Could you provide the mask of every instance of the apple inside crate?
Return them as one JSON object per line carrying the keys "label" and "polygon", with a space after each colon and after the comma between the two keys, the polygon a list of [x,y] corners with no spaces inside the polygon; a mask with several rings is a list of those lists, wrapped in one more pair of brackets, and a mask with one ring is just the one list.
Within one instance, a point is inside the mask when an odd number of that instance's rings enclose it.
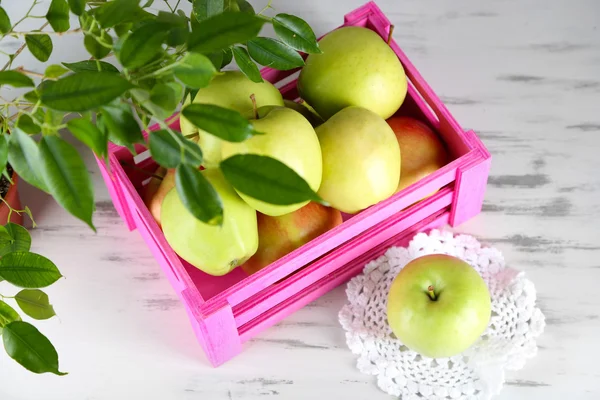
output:
{"label": "apple inside crate", "polygon": [[[126,148],[110,145],[108,168],[102,160],[98,162],[116,209],[129,228],[139,231],[185,306],[194,331],[211,364],[217,366],[242,352],[244,342],[288,315],[359,273],[367,262],[379,256],[391,245],[404,245],[418,232],[446,224],[455,226],[478,214],[481,210],[491,159],[490,155],[473,131],[464,132],[396,43],[392,41],[390,45],[402,63],[409,81],[407,97],[396,115],[410,116],[424,122],[436,132],[448,151],[450,158],[445,166],[383,201],[354,215],[344,215],[344,222],[250,276],[239,267],[224,276],[211,276],[183,261],[167,243],[160,228],[151,215],[140,195],[150,175],[158,167],[153,160],[143,155],[147,148],[137,145],[135,158]],[[391,23],[373,1],[344,16],[344,26],[362,26],[371,29],[387,40]],[[261,71],[264,78],[278,86],[285,99],[298,100],[294,71],[278,71],[266,68]],[[179,129],[178,117],[174,116],[169,122],[174,129]]]}

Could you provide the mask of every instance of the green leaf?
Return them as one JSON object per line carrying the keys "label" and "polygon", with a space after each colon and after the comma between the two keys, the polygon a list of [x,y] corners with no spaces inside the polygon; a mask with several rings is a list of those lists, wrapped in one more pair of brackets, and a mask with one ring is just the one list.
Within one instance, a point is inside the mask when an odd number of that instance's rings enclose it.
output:
{"label": "green leaf", "polygon": [[182,45],[186,43],[189,37],[189,29],[186,27],[174,27],[169,30],[166,42],[169,46],[174,47]]}
{"label": "green leaf", "polygon": [[48,295],[39,289],[24,289],[15,295],[15,299],[22,311],[27,315],[37,320],[43,320],[48,319],[56,315],[52,306],[49,302]]}
{"label": "green leaf", "polygon": [[69,5],[72,12],[77,15],[79,16],[80,15],[84,12],[85,8],[85,3],[86,5],[87,0],[68,0]]}
{"label": "green leaf", "polygon": [[124,93],[124,92],[133,87],[131,83],[119,75],[112,72],[103,72],[81,71],[65,77],[53,82],[49,82],[45,87],[41,89],[40,97],[43,104],[53,109],[63,111],[85,111],[99,107],[107,104]]}
{"label": "green leaf", "polygon": [[50,78],[57,78],[70,71],[68,69],[58,64],[52,64],[46,68],[45,73],[44,71],[44,76]]}
{"label": "green leaf", "polygon": [[70,63],[63,63],[63,65],[73,72],[92,71],[99,71],[98,66],[98,62],[100,65],[101,71],[108,72],[114,72],[118,73],[119,71],[115,66],[111,64],[104,61],[86,60],[80,62]]}
{"label": "green leaf", "polygon": [[[98,60],[104,58],[110,53],[111,49],[101,44],[96,37],[92,35],[86,34],[84,38],[84,45],[89,54],[93,57]],[[100,38],[105,42],[112,45],[113,41],[111,36],[104,31],[102,31]]]}
{"label": "green leaf", "polygon": [[198,128],[229,142],[241,142],[255,135],[260,133],[254,130],[253,125],[237,111],[210,104],[191,104],[182,109],[182,115]]}
{"label": "green leaf", "polygon": [[183,91],[180,85],[174,82],[168,83],[157,83],[152,89],[150,93],[150,98],[151,102],[157,105],[167,111],[167,113],[172,113],[180,102]]}
{"label": "green leaf", "polygon": [[11,31],[12,26],[8,15],[5,10],[1,7],[0,8],[0,33],[5,34]]}
{"label": "green leaf", "polygon": [[198,21],[202,21],[206,19],[221,13],[224,11],[224,0],[193,0],[193,10],[195,14]]}
{"label": "green leaf", "polygon": [[52,261],[38,254],[29,252],[19,251],[9,253],[0,258],[0,276],[10,283],[19,287],[28,288],[40,288],[48,286],[52,284],[62,277],[59,271]]}
{"label": "green leaf", "polygon": [[135,30],[145,24],[151,22],[156,21],[157,16],[139,7],[131,16],[127,21],[132,22],[132,30]]}
{"label": "green leaf", "polygon": [[33,139],[19,128],[14,128],[11,133],[8,145],[8,158],[9,162],[14,169],[24,180],[48,193],[48,190],[42,176],[41,166],[39,158],[39,150],[37,145]]}
{"label": "green leaf", "polygon": [[90,30],[95,29],[99,28],[97,23],[92,15],[96,13],[97,9],[93,9],[89,11],[85,11],[78,17],[80,28],[84,31],[92,31]]}
{"label": "green leaf", "polygon": [[29,207],[27,206],[25,206],[24,211],[27,216],[28,216],[32,223],[32,227],[35,228],[37,227],[37,225],[33,217],[33,215]]}
{"label": "green leaf", "polygon": [[155,21],[168,25],[168,29],[166,43],[170,46],[174,47],[185,43],[189,36],[189,25],[187,16],[176,14],[169,12],[159,11]]}
{"label": "green leaf", "polygon": [[184,164],[177,167],[175,177],[176,189],[182,202],[194,217],[210,225],[221,225],[223,221],[223,204],[217,192],[197,168]]}
{"label": "green leaf", "polygon": [[160,130],[151,133],[149,137],[149,148],[153,159],[162,166],[168,168],[175,168],[182,164],[189,165],[198,168],[202,162],[202,152],[199,146],[195,143],[187,139],[180,134],[164,130]]}
{"label": "green leaf", "polygon": [[43,119],[44,123],[42,127],[42,134],[48,134],[53,135],[58,131],[59,127],[62,123],[64,117],[64,113],[55,111],[48,108],[44,113]]}
{"label": "green leaf", "polygon": [[52,41],[49,35],[45,34],[28,34],[25,38],[26,45],[27,47],[34,57],[40,61],[45,62],[49,59],[53,49]]}
{"label": "green leaf", "polygon": [[51,373],[62,376],[67,374],[59,371],[58,356],[56,350],[49,340],[35,327],[27,322],[19,321],[14,321],[5,326],[3,332],[3,341],[4,347],[8,355],[28,370],[35,373]]}
{"label": "green leaf", "polygon": [[244,0],[237,0],[237,2],[240,12],[246,13],[254,15],[255,13],[255,11],[253,7],[248,1]]}
{"label": "green leaf", "polygon": [[67,127],[76,138],[87,146],[97,155],[104,158],[108,153],[108,137],[90,121],[84,118],[76,118],[78,119],[73,119],[67,122]]}
{"label": "green leaf", "polygon": [[184,94],[184,99],[185,99],[182,105],[183,108],[190,104],[197,94],[199,90],[200,89],[196,89],[186,88]]}
{"label": "green leaf", "polygon": [[13,223],[9,223],[0,227],[0,258],[11,252],[21,251],[26,252],[30,250],[31,238],[27,229],[20,225]]}
{"label": "green leaf", "polygon": [[3,328],[8,324],[15,321],[21,321],[21,318],[17,311],[16,311],[10,306],[6,303],[0,299],[0,334],[2,334]]}
{"label": "green leaf", "polygon": [[206,55],[216,69],[220,69],[224,61],[224,55],[225,55],[223,51],[216,51],[218,52],[213,52]]}
{"label": "green leaf", "polygon": [[69,15],[69,6],[66,0],[52,0],[50,6],[46,15],[46,18],[51,26],[55,32],[64,32],[70,29]]}
{"label": "green leaf", "polygon": [[38,99],[39,101],[39,96],[36,90],[33,90],[28,92],[23,95],[26,100],[32,103],[37,103]]}
{"label": "green leaf", "polygon": [[26,133],[30,135],[39,134],[42,130],[42,128],[34,122],[34,121],[29,115],[25,114],[21,114],[17,119],[16,126],[18,127]]}
{"label": "green leaf", "polygon": [[25,87],[34,87],[35,85],[32,79],[20,72],[12,70],[6,71],[0,71],[0,86],[5,85],[10,85],[16,88]]}
{"label": "green leaf", "polygon": [[239,68],[248,78],[254,82],[258,83],[263,82],[263,80],[259,70],[255,63],[251,60],[247,50],[240,46],[236,46],[232,48],[234,58]]}
{"label": "green leaf", "polygon": [[243,154],[230,157],[221,162],[220,167],[227,180],[239,191],[253,198],[275,205],[289,205],[311,200],[320,202],[322,201],[303,178],[285,164],[273,158],[254,154]]}
{"label": "green leaf", "polygon": [[118,145],[128,147],[133,154],[134,150],[134,143],[144,143],[144,139],[137,121],[135,119],[130,106],[127,104],[116,102],[108,106],[102,108],[103,121],[108,131],[108,136],[109,140]]}
{"label": "green leaf", "polygon": [[[7,135],[3,134],[4,135],[0,135],[0,169],[5,170],[7,161],[8,161],[8,148]],[[18,125],[18,120],[17,122],[17,127]]]}
{"label": "green leaf", "polygon": [[300,67],[304,65],[304,61],[301,55],[297,52],[283,43],[273,39],[264,37],[258,37],[247,42],[248,51],[251,57],[261,65],[270,67],[282,71]]}
{"label": "green leaf", "polygon": [[228,11],[239,12],[240,10],[236,0],[224,0],[224,11]]}
{"label": "green leaf", "polygon": [[91,180],[85,164],[78,152],[71,144],[56,136],[44,136],[40,143],[40,160],[43,167],[42,172],[46,183],[50,192],[54,198],[61,206],[95,230],[92,221],[92,216],[94,208],[93,189]]}
{"label": "green leaf", "polygon": [[131,29],[133,25],[132,23],[122,23],[120,24],[119,24],[114,27],[114,32],[118,35],[116,36],[121,37],[128,33]]}
{"label": "green leaf", "polygon": [[147,63],[159,54],[163,49],[162,44],[168,33],[169,25],[161,23],[149,23],[142,26],[127,36],[120,47],[119,51],[117,51],[117,55],[122,65],[126,68],[137,68]]}
{"label": "green leaf", "polygon": [[150,90],[140,89],[132,89],[130,92],[132,96],[137,102],[139,104],[149,111],[155,117],[163,120],[169,117],[171,114],[170,112],[153,103],[150,99]]}
{"label": "green leaf", "polygon": [[215,75],[217,71],[209,58],[201,54],[195,53],[188,53],[173,70],[176,77],[184,84],[188,87],[199,89],[207,86]]}
{"label": "green leaf", "polygon": [[273,18],[272,22],[275,32],[284,43],[297,50],[311,54],[316,53],[314,54],[323,53],[320,49],[315,35],[309,24],[300,18],[293,15],[285,14],[278,14]]}
{"label": "green leaf", "polygon": [[124,22],[129,22],[133,20],[132,18],[141,10],[138,5],[138,0],[113,0],[97,8],[95,16],[96,19],[101,26],[105,28],[109,28]]}
{"label": "green leaf", "polygon": [[222,69],[231,63],[231,62],[233,58],[233,54],[231,48],[228,48],[223,50],[223,59],[221,63],[220,69]]}
{"label": "green leaf", "polygon": [[158,22],[167,24],[171,26],[188,26],[188,20],[187,16],[178,14],[170,13],[172,12],[159,11],[156,17],[156,21]]}
{"label": "green leaf", "polygon": [[229,47],[234,44],[245,42],[257,36],[266,20],[250,14],[235,12],[225,12],[199,22],[191,35],[188,45],[190,51],[202,53],[209,53],[222,50]]}

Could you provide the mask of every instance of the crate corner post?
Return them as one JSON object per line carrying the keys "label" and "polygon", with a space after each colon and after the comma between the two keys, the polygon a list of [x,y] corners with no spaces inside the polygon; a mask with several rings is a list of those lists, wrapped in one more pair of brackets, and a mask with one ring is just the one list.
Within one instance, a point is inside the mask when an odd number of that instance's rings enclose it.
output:
{"label": "crate corner post", "polygon": [[200,319],[195,317],[193,323],[195,332],[206,355],[213,367],[218,367],[242,352],[242,344],[237,327],[232,308],[228,303]]}
{"label": "crate corner post", "polygon": [[476,144],[474,152],[477,154],[476,161],[460,167],[457,170],[455,194],[454,198],[449,221],[450,225],[454,227],[463,223],[477,215],[481,212],[485,196],[492,158],[490,154],[476,136],[472,130],[466,133]]}

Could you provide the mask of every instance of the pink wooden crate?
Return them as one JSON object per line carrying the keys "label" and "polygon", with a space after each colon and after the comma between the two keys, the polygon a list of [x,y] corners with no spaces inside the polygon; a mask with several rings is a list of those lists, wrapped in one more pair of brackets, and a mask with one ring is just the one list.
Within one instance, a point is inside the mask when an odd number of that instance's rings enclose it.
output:
{"label": "pink wooden crate", "polygon": [[[239,268],[224,276],[216,277],[206,274],[179,258],[168,244],[139,194],[149,176],[138,169],[153,171],[157,166],[151,158],[140,161],[125,148],[110,145],[108,168],[100,159],[98,163],[116,208],[130,229],[139,231],[183,302],[196,335],[210,362],[216,367],[242,351],[244,342],[360,272],[365,263],[379,256],[391,245],[405,244],[415,233],[445,224],[457,225],[480,213],[491,160],[491,156],[472,130],[465,133],[394,41],[390,44],[404,66],[409,82],[408,95],[398,114],[412,116],[426,122],[438,133],[450,152],[452,161],[439,170],[388,199],[353,216],[346,216],[342,224],[278,260],[255,274],[248,276]],[[373,1],[344,16],[344,26],[366,26],[387,40],[390,22]],[[278,86],[284,97],[292,100],[297,98],[295,71],[278,71],[266,68],[261,71],[264,78]],[[174,115],[169,124],[179,130],[178,117]],[[139,144],[136,148],[139,155],[147,149]],[[436,194],[420,202],[418,201],[436,190]]]}

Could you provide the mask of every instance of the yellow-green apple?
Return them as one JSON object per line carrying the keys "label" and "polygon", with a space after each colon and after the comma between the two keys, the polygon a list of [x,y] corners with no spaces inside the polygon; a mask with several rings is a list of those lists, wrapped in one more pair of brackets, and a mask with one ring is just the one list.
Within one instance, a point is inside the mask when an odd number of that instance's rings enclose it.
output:
{"label": "yellow-green apple", "polygon": [[241,267],[248,275],[256,272],[287,254],[342,223],[342,214],[337,210],[315,202],[311,202],[303,207],[291,213],[276,217],[271,217],[258,213],[258,223],[259,245],[257,252]]}
{"label": "yellow-green apple", "polygon": [[448,162],[448,154],[443,144],[434,131],[422,122],[410,117],[400,116],[394,116],[386,120],[394,132],[402,152],[402,160],[400,181],[398,187],[398,192],[441,168]]}
{"label": "yellow-green apple", "polygon": [[420,257],[408,263],[393,281],[388,295],[387,318],[390,328],[398,339],[410,349],[430,358],[450,357],[466,350],[480,337],[487,327],[491,316],[491,300],[487,285],[477,271],[464,261],[458,258],[443,254],[434,254]]}
{"label": "yellow-green apple", "polygon": [[[234,110],[244,114],[251,112],[253,108],[253,103],[250,97],[253,93],[258,107],[270,105],[284,106],[282,95],[276,87],[267,81],[256,83],[252,81],[239,71],[226,71],[214,77],[208,86],[199,90],[194,98],[192,103],[210,104]],[[217,167],[221,159],[221,146],[223,141],[217,137],[195,127],[191,122],[181,115],[180,120],[180,128],[183,135],[188,136],[199,133],[197,141],[203,152],[203,166],[207,168]],[[189,104],[189,97],[184,106]]]}
{"label": "yellow-green apple", "polygon": [[320,125],[324,122],[323,120],[310,105],[301,99],[297,102],[288,99],[284,99],[284,103],[286,107],[290,108],[298,112],[304,116],[311,124],[315,128]]}
{"label": "yellow-green apple", "polygon": [[[151,214],[158,224],[161,227],[161,209],[162,203],[166,195],[175,185],[175,169],[166,169],[162,167],[158,167],[154,174],[154,175],[144,189],[143,199]],[[158,178],[162,176],[162,180]]]}
{"label": "yellow-green apple", "polygon": [[201,172],[212,185],[221,198],[224,211],[222,226],[209,225],[197,219],[190,213],[182,202],[176,189],[172,189],[166,196],[162,204],[161,215],[162,229],[166,240],[176,253],[183,259],[197,268],[211,275],[220,276],[226,274],[249,259],[256,251],[258,247],[257,212],[245,203],[237,194],[231,185],[227,182],[219,169],[208,169]]}
{"label": "yellow-green apple", "polygon": [[369,109],[386,119],[393,115],[404,101],[407,91],[407,81],[404,69],[397,56],[385,41],[375,31],[362,27],[344,27],[333,31],[325,36],[318,42],[323,53],[309,55],[298,79],[298,89],[301,97],[305,100],[326,120],[347,106],[361,106]]}
{"label": "yellow-green apple", "polygon": [[[315,131],[307,119],[297,112],[289,108],[276,106],[266,106],[257,109],[257,118],[250,121],[255,130],[262,133],[242,142],[224,142],[222,146],[222,159],[238,154],[254,154],[272,157],[283,163],[294,171],[306,181],[311,189],[316,192],[320,187],[322,175],[322,162],[321,151]],[[271,216],[278,216],[292,212],[306,205],[308,201],[290,205],[276,205],[255,199],[241,192],[240,195],[248,204],[261,213]]]}
{"label": "yellow-green apple", "polygon": [[401,163],[401,153],[393,131],[383,118],[368,109],[353,106],[344,109],[336,114],[316,129],[323,157],[323,178],[317,194],[333,207],[345,213],[355,213],[379,202],[394,194],[399,183]]}

